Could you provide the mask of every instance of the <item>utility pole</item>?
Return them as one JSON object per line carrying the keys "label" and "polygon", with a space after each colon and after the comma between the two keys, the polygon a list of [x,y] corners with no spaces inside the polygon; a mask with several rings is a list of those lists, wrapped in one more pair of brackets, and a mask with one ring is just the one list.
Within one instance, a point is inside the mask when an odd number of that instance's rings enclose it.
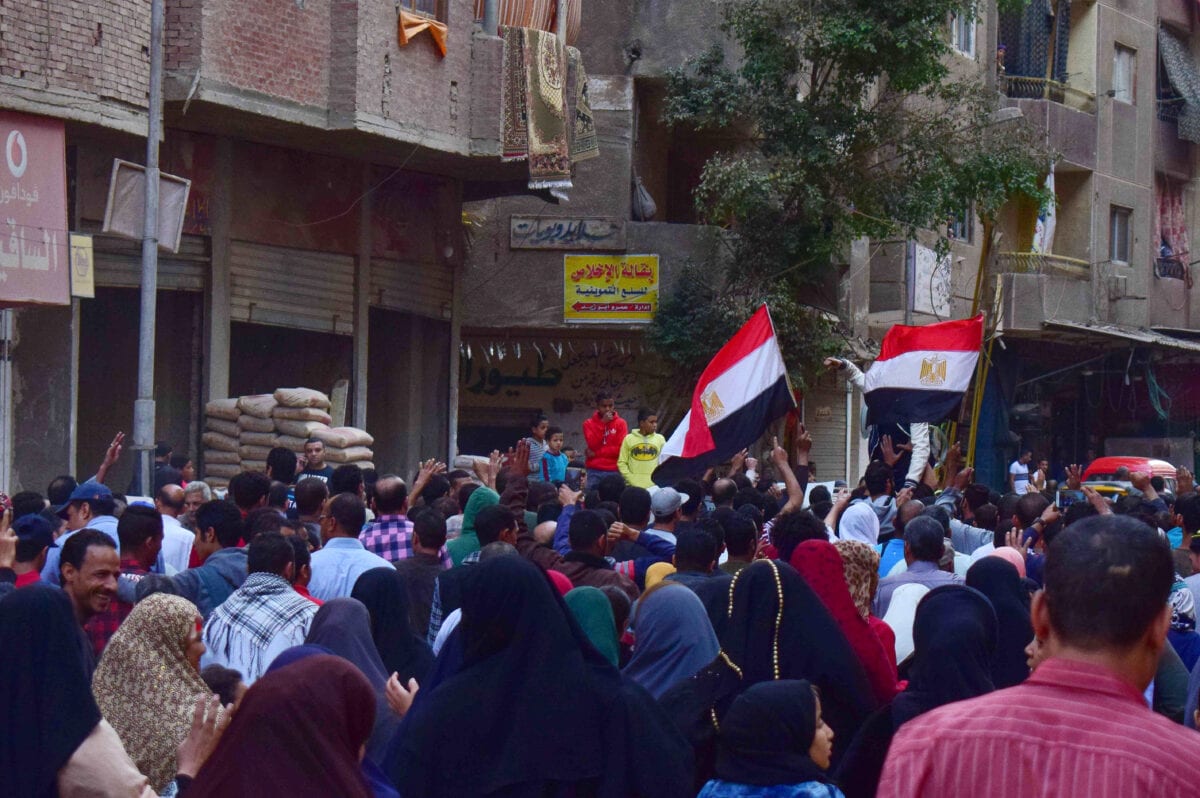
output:
{"label": "utility pole", "polygon": [[152,0],[151,9],[149,102],[145,176],[146,180],[142,248],[137,395],[134,407],[133,437],[142,494],[152,494],[152,455],[154,447],[155,424],[154,377],[159,217],[159,143],[161,132],[162,98],[162,78],[163,0]]}

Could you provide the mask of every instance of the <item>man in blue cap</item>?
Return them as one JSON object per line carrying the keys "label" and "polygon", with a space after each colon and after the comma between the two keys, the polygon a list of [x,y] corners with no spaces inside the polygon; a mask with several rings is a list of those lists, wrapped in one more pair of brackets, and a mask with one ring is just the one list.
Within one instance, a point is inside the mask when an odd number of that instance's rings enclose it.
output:
{"label": "man in blue cap", "polygon": [[[93,481],[88,481],[77,486],[71,494],[67,502],[56,509],[56,513],[67,522],[67,531],[58,541],[60,546],[66,542],[74,532],[84,528],[96,529],[112,539],[119,552],[118,519],[113,515],[116,505],[112,492],[107,486]],[[43,581],[56,585],[60,584],[59,569],[60,548],[50,549],[40,575]]]}
{"label": "man in blue cap", "polygon": [[16,574],[16,587],[20,588],[40,581],[41,571],[45,564],[49,550],[59,548],[54,540],[54,526],[39,514],[30,514],[18,518],[13,525],[17,540],[15,560],[13,570]]}

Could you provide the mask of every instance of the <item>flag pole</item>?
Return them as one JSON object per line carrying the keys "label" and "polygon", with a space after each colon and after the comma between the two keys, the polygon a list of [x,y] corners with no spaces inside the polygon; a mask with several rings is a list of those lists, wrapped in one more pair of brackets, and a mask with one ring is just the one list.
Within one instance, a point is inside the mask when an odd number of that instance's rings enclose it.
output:
{"label": "flag pole", "polygon": [[[979,313],[987,264],[990,259],[994,232],[994,221],[984,215],[983,221],[983,244],[975,283],[970,318],[974,318]],[[975,410],[975,399],[981,388],[981,367],[977,365],[975,386],[976,393],[972,393],[972,414],[966,465],[973,468],[974,456],[974,427],[977,420],[977,414]],[[961,407],[958,421],[952,422],[947,439],[948,445],[953,446],[956,441],[959,425],[963,415]],[[990,359],[990,346],[986,354]],[[981,355],[983,352],[983,342],[981,341]],[[982,374],[986,379],[986,370]]]}

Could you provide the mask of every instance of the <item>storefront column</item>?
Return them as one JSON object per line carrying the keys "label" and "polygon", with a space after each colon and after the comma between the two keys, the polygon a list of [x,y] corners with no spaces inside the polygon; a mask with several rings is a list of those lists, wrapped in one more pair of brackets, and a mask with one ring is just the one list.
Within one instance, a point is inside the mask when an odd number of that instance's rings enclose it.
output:
{"label": "storefront column", "polygon": [[230,393],[230,234],[233,211],[232,140],[222,136],[216,143],[213,209],[211,219],[212,234],[211,243],[211,277],[205,303],[204,359],[207,366],[207,401],[229,397]]}
{"label": "storefront column", "polygon": [[371,233],[371,220],[372,206],[371,179],[372,167],[369,162],[363,162],[361,175],[362,199],[359,206],[358,255],[356,261],[354,289],[353,376],[353,390],[352,425],[361,429],[367,428],[370,281],[372,240]]}

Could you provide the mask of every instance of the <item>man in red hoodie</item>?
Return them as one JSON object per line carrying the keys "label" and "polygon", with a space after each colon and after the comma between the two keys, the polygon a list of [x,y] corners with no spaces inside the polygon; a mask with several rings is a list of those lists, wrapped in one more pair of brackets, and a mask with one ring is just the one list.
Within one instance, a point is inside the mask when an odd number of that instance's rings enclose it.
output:
{"label": "man in red hoodie", "polygon": [[596,394],[597,409],[594,415],[583,422],[583,432],[587,447],[585,464],[587,472],[587,489],[596,489],[601,479],[611,474],[618,474],[617,461],[622,443],[628,432],[627,423],[616,413],[614,399],[610,393],[603,391]]}

